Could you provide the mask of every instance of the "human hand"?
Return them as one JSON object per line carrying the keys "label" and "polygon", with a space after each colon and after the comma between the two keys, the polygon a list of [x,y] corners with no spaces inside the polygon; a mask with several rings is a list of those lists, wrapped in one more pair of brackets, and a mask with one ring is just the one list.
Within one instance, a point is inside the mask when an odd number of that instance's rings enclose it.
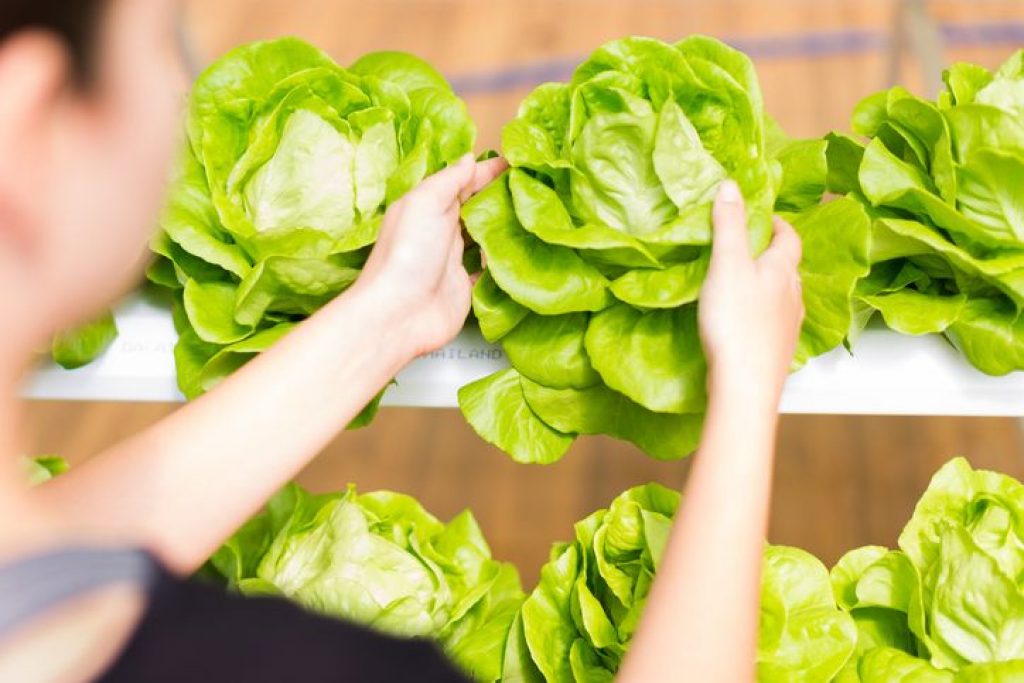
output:
{"label": "human hand", "polygon": [[434,174],[389,207],[385,215],[377,242],[354,289],[369,293],[369,299],[393,324],[393,329],[401,330],[406,354],[411,358],[436,349],[447,343],[459,332],[469,312],[471,300],[472,280],[462,264],[464,247],[460,219],[461,204],[501,174],[508,165],[500,158],[477,163],[468,154],[457,163]]}
{"label": "human hand", "polygon": [[701,337],[709,368],[710,391],[741,391],[776,407],[794,354],[804,313],[798,268],[802,253],[800,238],[791,226],[779,217],[774,218],[774,237],[768,249],[755,259],[751,253],[745,207],[739,189],[732,180],[722,183],[715,201],[713,241],[710,265],[699,300],[699,324]]}

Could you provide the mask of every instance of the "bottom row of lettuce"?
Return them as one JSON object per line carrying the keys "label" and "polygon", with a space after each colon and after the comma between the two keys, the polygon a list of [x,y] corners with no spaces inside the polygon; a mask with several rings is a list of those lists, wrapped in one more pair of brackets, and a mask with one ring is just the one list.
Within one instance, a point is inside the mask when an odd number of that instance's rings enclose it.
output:
{"label": "bottom row of lettuce", "polygon": [[[556,544],[532,594],[524,594],[515,567],[494,560],[477,523],[468,511],[443,524],[410,497],[389,492],[312,495],[293,485],[286,488],[219,550],[207,567],[238,591],[251,595],[281,594],[313,610],[361,623],[389,634],[434,640],[467,674],[480,681],[611,682],[630,644],[666,544],[680,495],[655,483],[630,489],[576,525],[574,541]],[[815,556],[793,547],[769,546],[765,549],[757,671],[759,681],[858,682],[921,681],[928,682],[1024,680],[1024,486],[1008,476],[973,469],[959,457],[942,468],[934,477],[893,549],[871,546],[850,551],[830,572]]]}

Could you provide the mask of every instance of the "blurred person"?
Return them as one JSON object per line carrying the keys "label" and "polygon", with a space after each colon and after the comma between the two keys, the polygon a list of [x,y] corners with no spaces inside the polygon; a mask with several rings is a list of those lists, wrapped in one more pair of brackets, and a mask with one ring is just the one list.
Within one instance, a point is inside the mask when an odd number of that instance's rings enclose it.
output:
{"label": "blurred person", "polygon": [[[138,281],[174,145],[186,85],[173,35],[175,0],[0,0],[0,315],[6,324],[0,356],[0,681],[454,681],[463,679],[430,643],[395,639],[306,612],[280,599],[244,599],[186,580],[226,538],[318,453],[405,364],[455,337],[468,315],[472,280],[461,264],[460,204],[504,171],[502,160],[475,163],[470,157],[436,174],[389,208],[368,265],[355,285],[204,397],[45,486],[30,490],[23,482],[19,391],[24,373],[54,333],[90,318]],[[680,671],[699,681],[753,681],[761,556],[766,528],[778,403],[803,314],[797,277],[800,243],[790,226],[777,220],[774,244],[756,260],[751,256],[742,200],[734,183],[725,182],[716,203],[712,264],[700,301],[700,327],[709,362],[710,399],[706,427],[665,558],[619,680],[643,682],[678,680]]]}

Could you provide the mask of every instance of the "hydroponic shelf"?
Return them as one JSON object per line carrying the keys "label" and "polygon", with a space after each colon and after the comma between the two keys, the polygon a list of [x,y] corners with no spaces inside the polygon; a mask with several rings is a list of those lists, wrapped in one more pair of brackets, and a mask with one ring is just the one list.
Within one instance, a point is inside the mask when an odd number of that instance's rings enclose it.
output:
{"label": "hydroponic shelf", "polygon": [[[1024,372],[1002,377],[991,377],[974,370],[940,337],[907,337],[882,329],[867,329],[859,340],[853,355],[841,348],[815,359],[789,379],[781,407],[786,413],[1024,416]],[[32,374],[23,394],[36,399],[123,401],[182,401],[176,385],[173,352],[176,336],[168,311],[138,296],[127,301],[116,314],[120,335],[108,351],[91,365],[69,372],[49,364]],[[455,407],[458,387],[507,365],[501,348],[488,344],[475,330],[466,329],[450,346],[415,361],[397,377],[398,384],[386,392],[384,406]]]}

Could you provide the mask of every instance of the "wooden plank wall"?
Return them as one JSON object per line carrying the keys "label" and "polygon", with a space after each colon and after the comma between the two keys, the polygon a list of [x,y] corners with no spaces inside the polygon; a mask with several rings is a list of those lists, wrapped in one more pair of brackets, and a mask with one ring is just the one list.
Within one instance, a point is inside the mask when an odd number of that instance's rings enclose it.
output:
{"label": "wooden plank wall", "polygon": [[[374,49],[405,49],[425,56],[462,87],[480,129],[480,148],[497,147],[501,127],[536,81],[567,78],[572,64],[603,41],[629,34],[647,34],[671,40],[697,31],[733,40],[755,53],[768,108],[793,135],[813,135],[845,126],[850,110],[861,97],[885,85],[888,63],[884,40],[895,9],[889,0],[778,0],[771,2],[728,0],[384,0],[221,0],[189,3],[189,23],[202,54],[215,55],[242,41],[294,33],[319,43],[344,64]],[[686,479],[687,463],[654,463],[631,447],[605,438],[581,439],[563,462],[544,468],[519,466],[478,440],[456,411],[389,409],[368,429],[340,436],[301,476],[302,483],[317,490],[339,489],[351,481],[364,490],[389,488],[414,494],[439,516],[449,517],[468,505],[476,512],[497,556],[516,562],[531,584],[553,541],[569,536],[572,524],[628,486],[654,480],[678,487]],[[802,546],[831,563],[847,548],[869,543],[892,544],[933,471],[950,456],[964,453],[976,464],[1024,477],[1021,432],[1017,421],[1000,419],[786,416],[781,429],[770,540]],[[167,405],[71,404],[39,402],[27,408],[33,453],[61,453],[75,462],[172,411]],[[1015,0],[933,1],[928,7],[953,38],[945,57],[996,65],[1012,52],[1016,35],[999,22],[1024,22],[1024,3]],[[925,85],[912,60],[904,60],[901,81],[917,90]],[[978,33],[995,43],[980,43]]]}

